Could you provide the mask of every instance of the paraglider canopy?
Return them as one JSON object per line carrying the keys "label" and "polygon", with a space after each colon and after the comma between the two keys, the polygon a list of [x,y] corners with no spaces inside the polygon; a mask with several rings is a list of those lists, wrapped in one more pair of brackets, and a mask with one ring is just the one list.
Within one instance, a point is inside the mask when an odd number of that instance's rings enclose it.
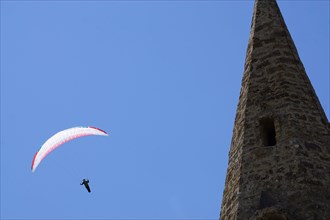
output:
{"label": "paraglider canopy", "polygon": [[90,126],[88,127],[77,127],[71,128],[61,131],[57,133],[51,137],[44,143],[40,149],[34,156],[32,161],[32,165],[31,167],[33,173],[44,158],[51,152],[63,144],[69,141],[80,137],[94,135],[108,136],[108,134],[104,131],[100,129],[95,127]]}

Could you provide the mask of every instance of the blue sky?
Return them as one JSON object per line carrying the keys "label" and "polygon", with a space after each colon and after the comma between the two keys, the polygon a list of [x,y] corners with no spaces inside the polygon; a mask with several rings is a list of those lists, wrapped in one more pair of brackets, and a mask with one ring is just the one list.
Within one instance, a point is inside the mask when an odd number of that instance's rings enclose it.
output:
{"label": "blue sky", "polygon": [[[219,215],[235,113],[238,99],[253,10],[253,1],[1,1],[1,219],[203,219],[217,219]],[[329,1],[278,1],[279,5],[309,77],[329,119]],[[32,175],[30,168],[33,155],[50,136],[63,129],[89,125],[97,126],[109,132],[110,137],[84,137],[65,144],[50,154]],[[92,193],[88,194],[80,184],[82,178],[89,178]]]}

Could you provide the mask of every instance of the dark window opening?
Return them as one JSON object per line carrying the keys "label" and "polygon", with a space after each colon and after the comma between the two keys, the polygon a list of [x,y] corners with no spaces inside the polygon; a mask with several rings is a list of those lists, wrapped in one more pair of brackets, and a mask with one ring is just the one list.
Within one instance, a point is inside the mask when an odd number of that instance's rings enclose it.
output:
{"label": "dark window opening", "polygon": [[265,218],[265,220],[286,220],[286,218],[281,215],[277,214],[272,214],[272,215]]}
{"label": "dark window opening", "polygon": [[262,141],[264,146],[272,146],[276,145],[276,134],[275,130],[274,121],[272,118],[265,118],[260,121],[261,127],[261,135]]}

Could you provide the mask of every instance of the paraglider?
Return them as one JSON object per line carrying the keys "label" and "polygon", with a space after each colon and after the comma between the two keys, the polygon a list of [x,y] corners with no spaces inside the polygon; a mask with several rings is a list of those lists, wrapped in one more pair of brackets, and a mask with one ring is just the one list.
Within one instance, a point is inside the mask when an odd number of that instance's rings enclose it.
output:
{"label": "paraglider", "polygon": [[[51,137],[44,143],[40,149],[34,156],[32,162],[32,167],[31,165],[32,172],[34,172],[41,162],[47,155],[60,146],[65,143],[69,141],[80,137],[94,135],[108,136],[108,134],[104,131],[100,129],[95,127],[90,126],[88,127],[76,127],[64,130],[57,133]],[[86,188],[88,187],[85,184]],[[87,184],[88,186],[88,181]]]}
{"label": "paraglider", "polygon": [[87,179],[88,180],[84,179],[83,178],[82,183],[79,184],[81,185],[85,185],[86,188],[89,193],[91,192],[89,185],[89,180]]}

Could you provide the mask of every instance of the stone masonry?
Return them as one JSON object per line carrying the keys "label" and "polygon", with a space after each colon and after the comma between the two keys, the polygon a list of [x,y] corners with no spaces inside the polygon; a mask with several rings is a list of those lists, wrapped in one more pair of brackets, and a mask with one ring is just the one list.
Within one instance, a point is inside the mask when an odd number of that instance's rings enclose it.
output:
{"label": "stone masonry", "polygon": [[255,3],[251,29],[246,58],[241,90],[237,110],[229,156],[229,160],[220,216],[220,220],[250,220],[254,219],[289,220],[330,220],[330,125],[306,73],[277,4],[275,0],[256,0]]}

